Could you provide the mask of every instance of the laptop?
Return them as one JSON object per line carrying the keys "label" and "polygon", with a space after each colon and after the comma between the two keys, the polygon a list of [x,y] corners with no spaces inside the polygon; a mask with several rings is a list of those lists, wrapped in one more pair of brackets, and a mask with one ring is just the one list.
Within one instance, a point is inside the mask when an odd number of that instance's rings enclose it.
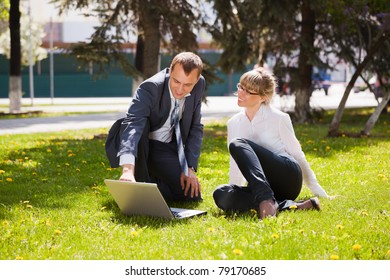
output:
{"label": "laptop", "polygon": [[182,219],[206,214],[207,212],[202,210],[198,210],[178,208],[170,208],[167,204],[160,191],[155,183],[147,183],[123,181],[106,179],[104,181],[115,201],[124,215],[132,215],[147,216],[160,217],[168,219]]}

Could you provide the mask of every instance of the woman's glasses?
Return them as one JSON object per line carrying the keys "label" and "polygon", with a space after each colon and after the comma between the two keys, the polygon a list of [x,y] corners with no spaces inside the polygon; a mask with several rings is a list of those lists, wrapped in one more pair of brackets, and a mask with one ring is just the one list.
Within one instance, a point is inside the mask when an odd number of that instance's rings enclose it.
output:
{"label": "woman's glasses", "polygon": [[254,95],[259,95],[258,93],[249,91],[239,83],[235,86],[237,86],[237,92],[234,93],[234,95],[237,95],[239,90],[243,91],[245,94]]}

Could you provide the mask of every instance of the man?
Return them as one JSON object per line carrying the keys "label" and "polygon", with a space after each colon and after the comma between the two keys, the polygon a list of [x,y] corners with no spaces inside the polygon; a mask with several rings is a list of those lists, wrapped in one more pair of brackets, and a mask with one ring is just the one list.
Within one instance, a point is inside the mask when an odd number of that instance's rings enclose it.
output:
{"label": "man", "polygon": [[[201,187],[198,179],[195,174],[197,168],[203,134],[203,126],[201,122],[201,112],[202,96],[205,90],[205,81],[202,75],[203,65],[200,57],[190,52],[183,52],[175,56],[169,68],[164,69],[145,81],[139,86],[131,103],[126,117],[121,124],[120,142],[118,152],[115,156],[119,159],[119,164],[122,168],[122,174],[120,180],[129,181],[153,182],[157,184],[162,194],[166,200],[186,201],[201,201]],[[184,156],[180,156],[180,147],[184,147]],[[116,167],[111,158],[111,166]],[[176,131],[175,122],[179,123]],[[106,153],[110,159],[109,152]]]}

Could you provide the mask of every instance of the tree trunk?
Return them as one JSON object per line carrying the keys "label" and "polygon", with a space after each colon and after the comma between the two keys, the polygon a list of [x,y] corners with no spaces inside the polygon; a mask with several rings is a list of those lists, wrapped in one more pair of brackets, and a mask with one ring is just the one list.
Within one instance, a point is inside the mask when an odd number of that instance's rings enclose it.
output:
{"label": "tree trunk", "polygon": [[[143,52],[143,56],[144,78],[148,78],[154,75],[159,69],[159,61],[160,39],[160,33],[159,29],[160,25],[160,17],[157,11],[151,7],[157,7],[157,4],[145,4],[140,7],[140,17],[139,15],[140,24],[144,33],[144,38],[145,42]],[[154,1],[159,1],[157,0],[151,0]]]}
{"label": "tree trunk", "polygon": [[[143,32],[141,27],[139,27],[139,33],[137,38],[137,42],[135,58],[135,66],[138,71],[142,73],[144,73],[144,51],[145,43],[144,32]],[[142,82],[144,77],[140,76],[134,76],[132,82],[132,96],[134,95],[138,87]]]}
{"label": "tree trunk", "polygon": [[10,105],[9,109],[10,113],[15,113],[20,112],[21,108],[21,97],[22,99],[21,90],[21,51],[20,28],[20,18],[21,14],[19,8],[19,0],[10,1],[9,25],[10,31],[10,64],[9,87],[9,95]]}
{"label": "tree trunk", "polygon": [[380,103],[376,108],[374,112],[370,117],[367,122],[364,129],[361,133],[363,135],[364,135],[368,136],[373,128],[381,113],[387,105],[390,99],[390,93],[388,90],[384,95],[381,102]]}
{"label": "tree trunk", "polygon": [[304,0],[301,9],[302,19],[301,38],[299,58],[298,59],[298,77],[299,83],[296,90],[295,95],[295,113],[296,121],[300,123],[311,121],[310,106],[311,88],[311,79],[313,66],[310,62],[310,57],[313,51],[315,31],[315,24],[316,24],[314,11],[310,8],[310,4],[308,0]]}
{"label": "tree trunk", "polygon": [[338,131],[343,113],[344,111],[346,102],[351,91],[357,79],[367,64],[372,58],[375,53],[382,45],[386,41],[386,36],[381,32],[376,39],[375,42],[369,50],[366,56],[362,62],[357,66],[356,70],[348,84],[338,107],[330,125],[328,132],[328,136],[333,137],[338,136]]}

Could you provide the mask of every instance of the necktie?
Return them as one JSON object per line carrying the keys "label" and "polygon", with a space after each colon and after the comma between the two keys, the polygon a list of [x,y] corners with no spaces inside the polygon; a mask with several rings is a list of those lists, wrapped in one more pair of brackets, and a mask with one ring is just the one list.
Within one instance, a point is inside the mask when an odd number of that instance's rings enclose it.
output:
{"label": "necktie", "polygon": [[171,115],[171,125],[174,126],[176,137],[178,153],[178,156],[181,168],[185,175],[188,176],[188,168],[187,161],[185,157],[182,139],[180,130],[179,119],[179,104],[177,100],[175,100],[174,108]]}

